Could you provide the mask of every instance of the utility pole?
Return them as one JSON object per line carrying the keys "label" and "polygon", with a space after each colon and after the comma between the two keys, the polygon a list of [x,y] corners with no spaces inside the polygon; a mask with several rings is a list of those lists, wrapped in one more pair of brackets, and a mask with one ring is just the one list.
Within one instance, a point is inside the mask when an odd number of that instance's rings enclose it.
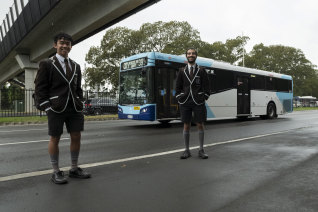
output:
{"label": "utility pole", "polygon": [[[245,52],[244,45],[242,45],[243,52],[242,53],[242,59],[243,67],[245,67],[245,62],[244,59],[245,61],[244,55],[245,57]],[[242,38],[243,40],[243,36],[244,36],[242,31]]]}

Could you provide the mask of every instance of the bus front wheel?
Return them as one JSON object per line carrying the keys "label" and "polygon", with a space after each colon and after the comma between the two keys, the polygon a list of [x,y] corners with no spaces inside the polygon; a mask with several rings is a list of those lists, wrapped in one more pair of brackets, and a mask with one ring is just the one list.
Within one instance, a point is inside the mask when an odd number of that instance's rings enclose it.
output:
{"label": "bus front wheel", "polygon": [[269,119],[273,119],[277,117],[276,112],[276,108],[275,104],[271,102],[271,103],[268,104],[267,109],[267,118]]}
{"label": "bus front wheel", "polygon": [[158,121],[162,124],[169,124],[170,120],[160,120]]}

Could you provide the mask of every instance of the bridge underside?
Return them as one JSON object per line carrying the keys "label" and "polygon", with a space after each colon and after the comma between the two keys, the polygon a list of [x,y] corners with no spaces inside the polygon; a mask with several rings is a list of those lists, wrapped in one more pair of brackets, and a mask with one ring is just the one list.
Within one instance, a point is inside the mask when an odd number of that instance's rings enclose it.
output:
{"label": "bridge underside", "polygon": [[[16,44],[12,48],[0,62],[0,85],[10,80],[14,80],[18,76],[25,75],[25,88],[30,89],[34,88],[33,82],[39,61],[52,55],[54,51],[52,40],[54,35],[62,31],[70,34],[74,38],[75,44],[118,22],[139,11],[157,2],[159,0],[71,0],[56,0],[55,6],[35,23],[31,30],[24,35],[19,42],[16,38]],[[41,11],[34,6],[29,8],[34,18],[36,13],[41,16]],[[31,0],[28,2],[34,4],[40,1]],[[42,5],[44,1],[52,2],[54,0],[41,0]],[[28,20],[24,20],[25,24]],[[13,44],[12,40],[10,43]]]}

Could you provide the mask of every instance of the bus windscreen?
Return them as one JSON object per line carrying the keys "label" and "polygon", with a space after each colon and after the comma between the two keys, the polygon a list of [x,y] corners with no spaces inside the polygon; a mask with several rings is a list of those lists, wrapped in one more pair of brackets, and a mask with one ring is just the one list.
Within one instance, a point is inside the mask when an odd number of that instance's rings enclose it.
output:
{"label": "bus windscreen", "polygon": [[120,98],[120,104],[124,105],[131,104],[145,104],[149,102],[149,93],[147,76],[147,72],[143,69],[138,69],[121,72],[120,77],[120,94],[119,92]]}

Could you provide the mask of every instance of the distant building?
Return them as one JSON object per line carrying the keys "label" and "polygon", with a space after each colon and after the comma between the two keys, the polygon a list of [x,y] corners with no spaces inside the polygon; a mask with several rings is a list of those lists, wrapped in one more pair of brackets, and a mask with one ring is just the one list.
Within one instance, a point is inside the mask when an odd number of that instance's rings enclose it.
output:
{"label": "distant building", "polygon": [[293,99],[293,106],[296,107],[316,107],[317,105],[317,98],[312,96],[295,96]]}

